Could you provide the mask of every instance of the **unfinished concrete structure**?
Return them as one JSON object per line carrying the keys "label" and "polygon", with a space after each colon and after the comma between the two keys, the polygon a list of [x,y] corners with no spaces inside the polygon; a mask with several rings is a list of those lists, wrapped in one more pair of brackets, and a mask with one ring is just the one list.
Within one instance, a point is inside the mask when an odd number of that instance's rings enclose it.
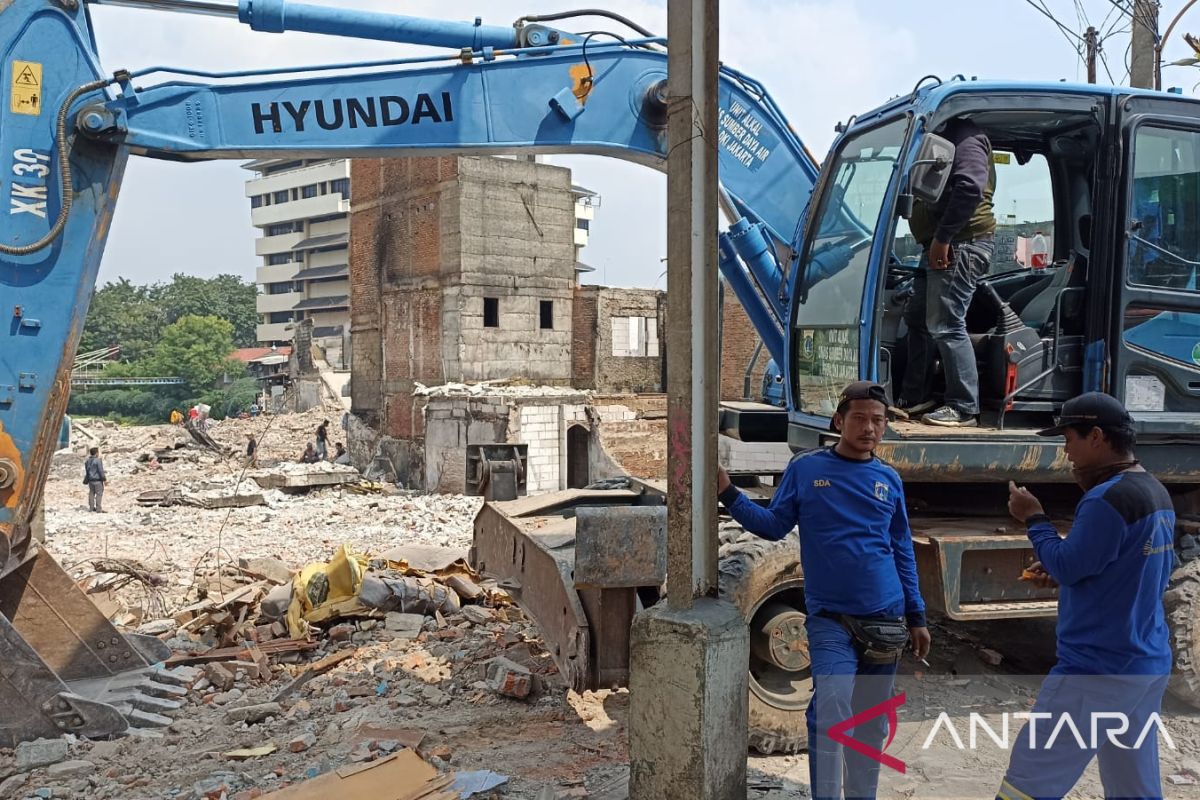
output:
{"label": "unfinished concrete structure", "polygon": [[[422,392],[419,387],[513,379],[544,387],[569,387],[573,380],[574,309],[576,289],[579,187],[572,187],[569,170],[527,160],[458,156],[355,160],[352,168],[355,196],[351,221],[352,329],[355,333],[351,391],[353,412],[361,423],[348,431],[355,462],[369,462],[381,451],[405,486],[464,492],[467,444],[519,441],[529,446],[528,491],[550,491],[575,485],[604,470],[591,463],[585,443],[593,433],[585,408],[589,398],[573,390],[529,389],[504,397]],[[614,294],[604,301],[652,321],[638,346],[657,352],[658,300]],[[656,356],[631,357],[622,388],[659,388],[662,365]],[[594,317],[591,324],[609,331],[612,323]],[[626,335],[618,344],[629,351],[628,322],[622,321]],[[611,347],[611,333],[606,333],[602,346]]]}
{"label": "unfinished concrete structure", "polygon": [[351,173],[356,189],[351,228],[352,329],[364,335],[354,345],[354,391],[356,411],[389,417],[388,398],[409,381],[433,385],[520,376],[538,383],[567,384],[570,380],[571,299],[575,273],[574,202],[569,170],[533,162],[483,157],[453,157],[355,160]]}
{"label": "unfinished concrete structure", "polygon": [[663,391],[664,381],[661,334],[665,324],[666,292],[642,289],[627,289],[588,285],[575,289],[574,326],[571,354],[572,383],[577,388],[609,392],[655,393]]}

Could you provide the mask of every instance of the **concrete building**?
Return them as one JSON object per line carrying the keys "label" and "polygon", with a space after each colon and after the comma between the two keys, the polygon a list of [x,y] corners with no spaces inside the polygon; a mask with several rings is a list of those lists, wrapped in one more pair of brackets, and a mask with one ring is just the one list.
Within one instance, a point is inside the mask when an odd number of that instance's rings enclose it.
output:
{"label": "concrete building", "polygon": [[[348,437],[355,463],[374,464],[382,457],[405,486],[444,491],[465,491],[469,445],[515,443],[528,448],[528,492],[551,491],[620,472],[605,452],[621,452],[646,441],[641,411],[622,411],[633,399],[595,397],[599,392],[661,391],[662,292],[579,286],[579,276],[590,270],[580,259],[599,197],[571,182],[568,169],[525,159],[454,156],[355,161],[351,170],[355,194],[351,219],[351,254],[353,347],[351,390],[354,424]],[[459,385],[495,380],[515,381],[512,391],[465,390]],[[610,444],[600,443],[597,420],[609,419]],[[649,476],[660,470],[660,454],[639,467]]]}
{"label": "concrete building", "polygon": [[265,159],[243,165],[255,175],[246,182],[246,194],[250,198],[252,223],[261,233],[255,244],[255,252],[262,260],[255,277],[260,289],[257,304],[260,320],[257,330],[258,341],[265,345],[287,343],[294,339],[294,324],[304,319],[312,319],[314,342],[324,350],[328,363],[336,368],[348,366],[350,325],[349,299],[350,291],[348,256],[350,193],[350,162],[344,159],[308,160]]}
{"label": "concrete building", "polygon": [[664,330],[666,309],[666,292],[649,289],[628,289],[587,285],[575,289],[572,353],[572,385],[577,388],[610,392],[656,393],[665,389],[660,331]]}
{"label": "concrete building", "polygon": [[351,236],[353,370],[351,390],[355,412],[395,435],[413,436],[411,404],[403,395],[416,381],[426,385],[520,377],[538,384],[567,385],[571,380],[572,295],[575,284],[575,202],[568,169],[528,161],[483,157],[451,156],[392,159],[355,159],[352,170],[355,196]]}
{"label": "concrete building", "polygon": [[588,243],[590,235],[590,226],[595,217],[595,210],[600,204],[600,196],[595,192],[584,187],[573,184],[571,190],[575,203],[575,225],[573,234],[576,255],[575,274],[577,286],[581,284],[581,279],[584,274],[594,272],[595,268],[584,263],[580,258],[581,252]]}

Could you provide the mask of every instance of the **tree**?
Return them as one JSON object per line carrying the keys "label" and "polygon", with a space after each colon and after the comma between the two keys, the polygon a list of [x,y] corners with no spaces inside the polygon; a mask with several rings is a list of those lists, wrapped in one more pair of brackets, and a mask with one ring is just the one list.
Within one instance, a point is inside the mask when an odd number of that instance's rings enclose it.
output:
{"label": "tree", "polygon": [[256,305],[257,290],[254,284],[245,282],[236,275],[224,274],[208,279],[176,273],[169,284],[160,284],[152,287],[151,292],[161,307],[166,323],[173,323],[186,316],[193,315],[199,316],[210,315],[229,321],[233,326],[233,342],[240,347],[253,346],[256,341],[256,327],[258,320]]}
{"label": "tree", "polygon": [[150,354],[165,323],[164,315],[159,305],[151,296],[150,288],[133,284],[124,277],[95,291],[89,308],[79,350],[83,352],[113,346],[121,346],[121,358],[128,360],[138,360]]}
{"label": "tree", "polygon": [[188,315],[165,327],[152,355],[148,360],[147,367],[157,375],[182,377],[191,392],[204,392],[210,389],[224,376],[241,377],[245,366],[228,358],[234,347],[232,339],[233,324],[215,316]]}

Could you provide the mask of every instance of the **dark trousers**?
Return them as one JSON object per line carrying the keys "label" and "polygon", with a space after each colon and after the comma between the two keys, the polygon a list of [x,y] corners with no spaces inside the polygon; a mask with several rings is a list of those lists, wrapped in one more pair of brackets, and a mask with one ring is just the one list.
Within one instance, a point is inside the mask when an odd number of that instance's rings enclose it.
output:
{"label": "dark trousers", "polygon": [[946,270],[929,269],[927,250],[922,256],[919,269],[914,279],[914,292],[907,302],[903,314],[908,330],[908,357],[901,395],[905,403],[914,405],[931,398],[936,358],[941,358],[946,385],[944,403],[964,414],[973,416],[979,413],[979,383],[975,355],[966,329],[965,316],[979,280],[988,273],[994,249],[994,242],[988,239],[952,244],[953,264]]}
{"label": "dark trousers", "polygon": [[[1158,752],[1159,726],[1146,727],[1151,715],[1159,712],[1168,676],[1089,676],[1061,674],[1056,666],[1045,679],[1032,712],[1050,714],[1049,718],[1036,719],[1036,731],[1027,722],[1014,741],[1008,770],[996,796],[1000,800],[1060,798],[1069,793],[1091,760],[1097,757],[1105,798],[1162,798]],[[1067,715],[1081,736],[1083,747],[1062,718]],[[1107,718],[1105,714],[1122,714],[1122,720]],[[1058,736],[1051,735],[1061,725]],[[1093,743],[1093,726],[1097,732]]]}
{"label": "dark trousers", "polygon": [[[847,748],[829,736],[829,728],[892,698],[897,663],[881,665],[866,663],[860,656],[849,633],[839,621],[824,616],[808,615],[806,625],[814,682],[814,693],[806,714],[809,739],[809,773],[812,800],[840,800],[844,798],[875,798],[881,764],[870,757]],[[845,731],[846,735],[876,750],[882,750],[888,731],[887,714],[881,714]]]}

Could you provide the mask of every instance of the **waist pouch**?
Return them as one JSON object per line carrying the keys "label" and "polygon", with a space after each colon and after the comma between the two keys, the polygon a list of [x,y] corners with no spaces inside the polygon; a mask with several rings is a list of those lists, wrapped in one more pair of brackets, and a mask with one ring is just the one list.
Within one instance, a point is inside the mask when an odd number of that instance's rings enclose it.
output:
{"label": "waist pouch", "polygon": [[832,618],[840,622],[850,634],[859,653],[869,664],[892,664],[898,660],[910,637],[905,618],[884,616],[880,617],[858,617],[842,614],[828,614]]}

